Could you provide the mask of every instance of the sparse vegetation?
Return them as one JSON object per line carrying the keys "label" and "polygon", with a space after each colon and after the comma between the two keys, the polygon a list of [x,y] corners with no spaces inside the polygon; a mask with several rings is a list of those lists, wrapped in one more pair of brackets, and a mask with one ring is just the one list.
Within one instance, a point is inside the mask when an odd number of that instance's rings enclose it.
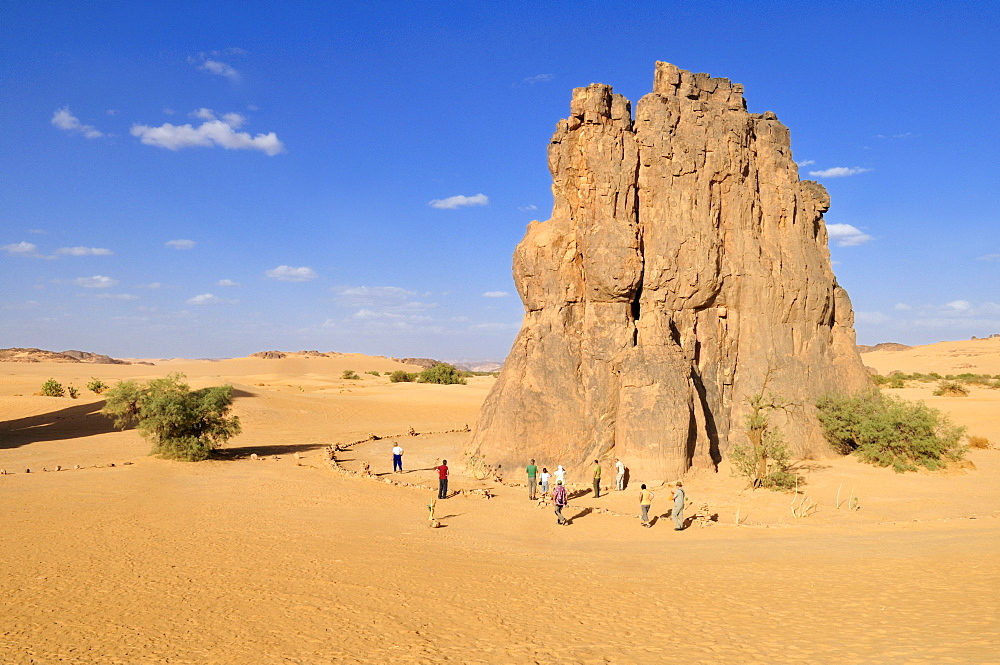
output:
{"label": "sparse vegetation", "polygon": [[462,372],[451,365],[446,363],[438,363],[432,367],[425,369],[419,373],[417,381],[421,383],[430,383],[450,385],[451,384],[466,384],[467,381]]}
{"label": "sparse vegetation", "polygon": [[935,396],[953,396],[960,397],[969,395],[969,389],[956,381],[942,381],[932,393]]}
{"label": "sparse vegetation", "polygon": [[389,375],[390,381],[394,383],[399,382],[412,382],[416,380],[418,376],[418,373],[410,373],[403,370],[395,370]]}
{"label": "sparse vegetation", "polygon": [[380,372],[376,370],[370,370],[364,373],[377,377],[381,376]]}
{"label": "sparse vegetation", "polygon": [[348,369],[343,371],[341,378],[347,380],[359,380],[361,377],[353,370]]}
{"label": "sparse vegetation", "polygon": [[[770,423],[770,418],[774,411],[787,409],[791,403],[772,393],[766,393],[762,390],[747,399],[751,409],[745,421],[748,443],[735,445],[730,452],[730,459],[733,465],[733,475],[745,477],[753,488],[763,487],[775,490],[790,490],[796,487],[800,479],[788,469],[790,457],[787,446],[780,431]],[[767,377],[765,377],[764,385],[766,390]]]}
{"label": "sparse vegetation", "polygon": [[79,396],[79,390],[71,385],[66,387],[66,391],[69,397],[76,400]]}
{"label": "sparse vegetation", "polygon": [[990,441],[985,437],[981,436],[969,435],[967,438],[969,448],[978,449],[989,449],[991,446]]}
{"label": "sparse vegetation", "polygon": [[65,393],[64,388],[61,383],[57,382],[54,378],[50,378],[42,384],[40,394],[44,396],[53,397],[63,397]]}
{"label": "sparse vegetation", "polygon": [[208,458],[213,450],[223,445],[232,437],[240,433],[241,425],[238,416],[228,416],[232,405],[232,385],[225,385],[191,391],[182,374],[171,374],[164,378],[151,380],[145,385],[132,381],[121,382],[108,391],[102,414],[113,419],[119,430],[135,425],[142,435],[153,442],[152,453],[166,458],[190,461],[200,461]]}
{"label": "sparse vegetation", "polygon": [[960,443],[965,428],[955,426],[939,411],[920,403],[909,402],[873,391],[852,395],[828,395],[817,401],[818,415],[827,439],[835,450],[842,454],[854,454],[864,461],[877,466],[892,466],[896,472],[913,471],[920,466],[933,470],[941,468],[949,461],[961,459],[965,449]]}
{"label": "sparse vegetation", "polygon": [[977,385],[1000,390],[1000,378],[987,374],[979,374],[967,373],[942,375],[936,372],[925,373],[917,372],[907,374],[900,371],[895,371],[887,375],[876,374],[871,377],[876,386],[892,388],[905,388],[905,382],[911,381],[923,383],[928,383],[945,380],[965,385]]}
{"label": "sparse vegetation", "polygon": [[86,384],[87,389],[88,389],[94,393],[99,395],[109,388],[109,386],[99,379],[95,377],[92,377],[91,381]]}

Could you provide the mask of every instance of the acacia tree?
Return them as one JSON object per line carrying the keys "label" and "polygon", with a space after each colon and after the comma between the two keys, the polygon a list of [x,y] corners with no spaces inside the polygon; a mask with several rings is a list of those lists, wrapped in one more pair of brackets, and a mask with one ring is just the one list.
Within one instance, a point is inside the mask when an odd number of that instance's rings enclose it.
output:
{"label": "acacia tree", "polygon": [[197,461],[207,459],[211,452],[242,431],[238,416],[229,416],[232,404],[232,385],[211,387],[193,391],[183,382],[184,374],[175,373],[163,378],[151,380],[144,385],[131,381],[122,382],[107,392],[107,401],[101,413],[114,420],[114,425],[121,430],[134,425],[145,438],[153,442],[152,454],[178,460]]}
{"label": "acacia tree", "polygon": [[769,368],[765,375],[761,390],[747,398],[750,409],[745,421],[746,433],[750,445],[736,445],[729,454],[734,467],[734,474],[746,477],[754,488],[763,486],[775,489],[787,489],[795,483],[796,475],[788,471],[789,454],[781,432],[769,422],[774,411],[784,411],[793,406],[791,402],[767,390],[766,387],[773,370]]}

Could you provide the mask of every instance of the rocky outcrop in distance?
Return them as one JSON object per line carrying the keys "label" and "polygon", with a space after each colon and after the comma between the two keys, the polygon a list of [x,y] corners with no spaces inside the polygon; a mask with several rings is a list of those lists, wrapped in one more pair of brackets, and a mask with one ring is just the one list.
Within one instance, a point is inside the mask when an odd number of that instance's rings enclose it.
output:
{"label": "rocky outcrop in distance", "polygon": [[904,344],[889,342],[885,342],[874,345],[857,345],[858,352],[862,354],[875,351],[900,351],[909,349],[913,347]]}
{"label": "rocky outcrop in distance", "polygon": [[0,362],[55,362],[101,364],[134,364],[127,361],[116,359],[106,355],[74,350],[59,352],[48,351],[36,348],[14,348],[0,349]]}
{"label": "rocky outcrop in distance", "polygon": [[499,378],[481,410],[467,454],[478,464],[520,467],[530,458],[578,469],[595,458],[621,458],[632,470],[632,478],[673,479],[693,468],[713,469],[734,443],[747,440],[743,432],[749,397],[765,388],[795,403],[790,410],[773,415],[791,448],[799,454],[826,450],[812,402],[827,391],[852,391],[870,384],[856,348],[851,303],[832,272],[823,213],[831,206],[827,191],[815,181],[801,181],[791,152],[789,131],[772,112],[748,114],[741,84],[657,62],[652,93],[641,98],[633,115],[630,101],[602,83],[573,90],[569,117],[559,122],[548,148],[554,205],[550,221],[532,222],[513,256],[513,276],[525,309],[523,324]]}

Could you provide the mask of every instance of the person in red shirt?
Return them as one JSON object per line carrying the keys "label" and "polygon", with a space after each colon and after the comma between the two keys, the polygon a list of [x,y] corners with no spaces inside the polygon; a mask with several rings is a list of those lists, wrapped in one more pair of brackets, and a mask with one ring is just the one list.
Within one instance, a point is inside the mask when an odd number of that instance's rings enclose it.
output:
{"label": "person in red shirt", "polygon": [[442,464],[437,468],[439,475],[439,490],[438,499],[446,499],[448,491],[448,484],[449,470],[447,464],[447,460],[442,460]]}

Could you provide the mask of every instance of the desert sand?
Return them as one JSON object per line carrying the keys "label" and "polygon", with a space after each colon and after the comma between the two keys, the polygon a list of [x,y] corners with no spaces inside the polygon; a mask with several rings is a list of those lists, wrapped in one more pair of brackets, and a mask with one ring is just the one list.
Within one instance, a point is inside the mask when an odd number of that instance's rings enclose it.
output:
{"label": "desert sand", "polygon": [[[723,468],[685,478],[692,514],[715,518],[709,526],[672,530],[667,487],[654,487],[654,528],[641,529],[637,516],[638,477],[624,493],[575,497],[566,511],[573,524],[559,528],[550,509],[528,500],[520,469],[506,469],[507,486],[466,475],[459,451],[494,378],[476,377],[463,387],[392,383],[362,372],[414,369],[387,359],[344,354],[336,357],[157,362],[156,366],[25,363],[0,363],[0,487],[0,663],[230,664],[427,663],[1000,663],[1000,450],[971,450],[968,464],[937,473],[897,474],[842,458],[802,459],[797,466],[807,480],[798,498],[818,505],[809,517],[793,518],[789,494],[747,490]],[[49,376],[81,388],[90,379],[146,379],[183,371],[194,388],[232,382],[244,431],[215,460],[191,464],[148,457],[149,445],[135,431],[117,432],[98,412],[103,400],[83,389],[79,400],[32,396]],[[961,371],[1000,373],[1000,339],[864,354],[864,362],[882,371],[952,371],[947,364],[975,364]],[[968,398],[932,398],[931,387],[914,386],[892,392],[940,407],[971,432],[999,442],[1000,391],[974,388]],[[492,499],[463,492],[437,505],[443,528],[427,529],[427,505],[437,492],[433,466],[443,457],[452,463],[452,490],[489,489]],[[404,450],[404,474],[391,474],[390,448],[399,441]],[[327,462],[326,446],[340,444],[336,465]],[[339,379],[344,368],[361,373],[359,382]],[[370,464],[375,478],[356,477],[363,461]],[[848,495],[858,498],[861,510],[848,510]],[[537,460],[551,470],[559,460]],[[569,478],[578,491],[586,479]]]}

